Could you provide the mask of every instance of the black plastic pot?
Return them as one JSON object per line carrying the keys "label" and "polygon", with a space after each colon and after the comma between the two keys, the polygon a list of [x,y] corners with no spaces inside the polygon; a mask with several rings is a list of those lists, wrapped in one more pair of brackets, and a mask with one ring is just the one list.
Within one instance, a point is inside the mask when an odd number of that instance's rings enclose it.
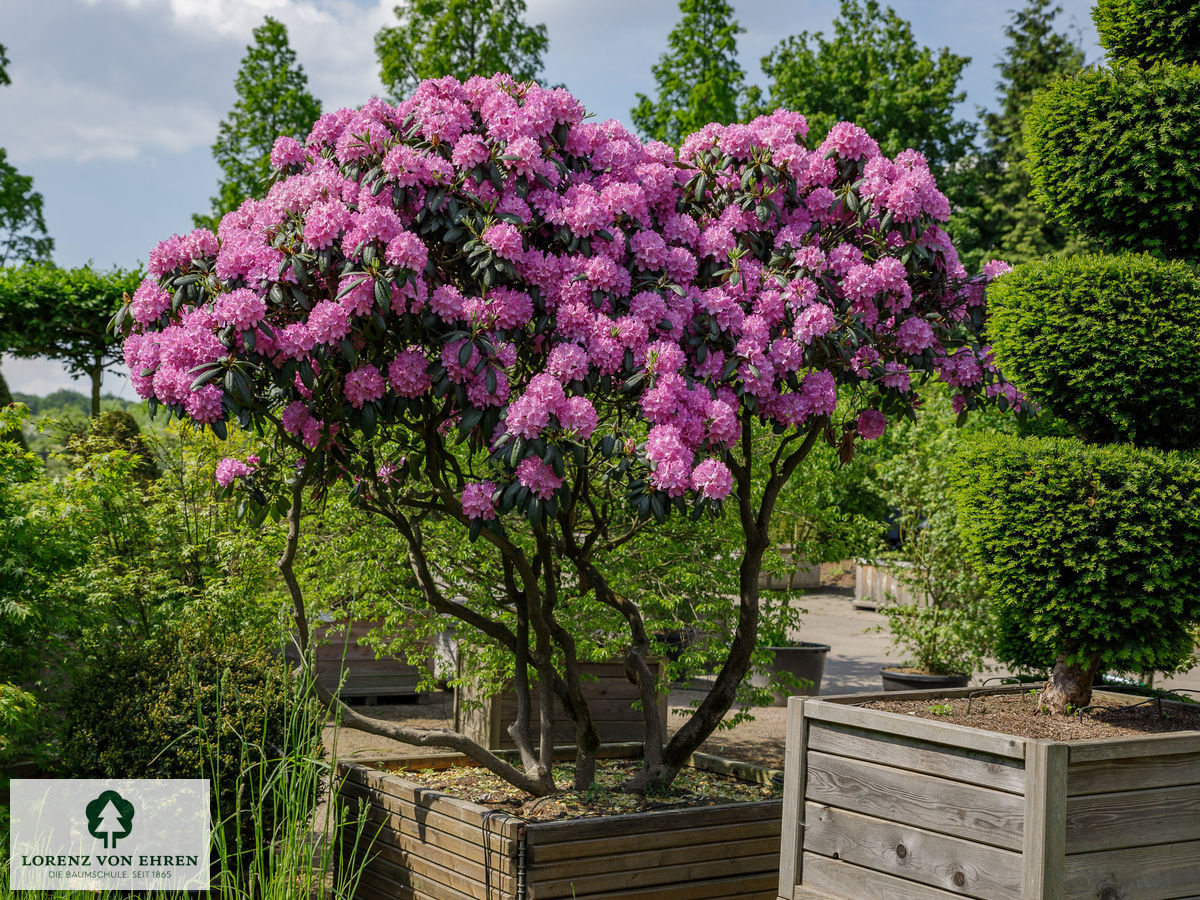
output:
{"label": "black plastic pot", "polygon": [[885,691],[900,691],[966,687],[969,682],[969,674],[955,673],[944,675],[914,672],[903,672],[894,667],[882,667],[880,671]]}
{"label": "black plastic pot", "polygon": [[[773,668],[775,672],[785,672],[812,683],[807,689],[797,691],[794,695],[818,696],[827,654],[832,650],[829,645],[812,642],[800,642],[795,645],[770,648],[774,654]],[[774,706],[786,707],[788,698],[791,694],[776,689],[774,697]],[[757,686],[767,686],[766,676],[753,676],[751,683]]]}

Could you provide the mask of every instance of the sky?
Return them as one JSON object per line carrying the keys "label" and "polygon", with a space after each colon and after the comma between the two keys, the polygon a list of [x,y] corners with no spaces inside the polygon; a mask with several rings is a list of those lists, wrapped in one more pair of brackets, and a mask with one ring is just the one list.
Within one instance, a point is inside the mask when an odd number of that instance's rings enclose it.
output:
{"label": "sky", "polygon": [[[54,261],[61,266],[137,267],[160,239],[191,229],[191,214],[208,210],[220,174],[210,154],[220,121],[235,101],[233,81],[254,29],[267,14],[283,22],[312,90],[326,110],[359,105],[382,91],[372,42],[378,28],[395,22],[394,0],[0,0],[0,40],[7,48],[12,86],[0,88],[0,144],[44,198],[46,224],[56,243]],[[546,83],[566,85],[600,120],[615,118],[631,127],[629,113],[638,92],[653,94],[652,68],[680,14],[674,0],[526,0],[528,23],[545,23],[550,43],[544,66]],[[972,57],[959,86],[967,95],[959,114],[973,119],[977,107],[995,107],[996,66],[1007,43],[1003,29],[1023,0],[894,0],[889,4],[911,24],[918,42]],[[830,31],[838,0],[730,0],[740,25],[739,56],[751,82],[764,84],[759,62],[783,37],[803,31]],[[52,361],[1,358],[0,368],[13,391],[42,395],[63,387],[88,390]],[[1058,27],[1078,37],[1090,63],[1101,59],[1086,0],[1061,0]],[[103,389],[131,399],[135,396],[124,377],[107,376]]]}

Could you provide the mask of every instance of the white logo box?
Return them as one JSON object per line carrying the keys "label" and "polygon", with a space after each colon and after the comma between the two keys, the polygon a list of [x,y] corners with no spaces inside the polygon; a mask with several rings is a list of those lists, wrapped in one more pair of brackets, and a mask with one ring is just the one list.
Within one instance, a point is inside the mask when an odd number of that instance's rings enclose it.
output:
{"label": "white logo box", "polygon": [[209,781],[205,779],[15,779],[11,782],[10,823],[10,890],[206,890],[209,886],[210,844]]}

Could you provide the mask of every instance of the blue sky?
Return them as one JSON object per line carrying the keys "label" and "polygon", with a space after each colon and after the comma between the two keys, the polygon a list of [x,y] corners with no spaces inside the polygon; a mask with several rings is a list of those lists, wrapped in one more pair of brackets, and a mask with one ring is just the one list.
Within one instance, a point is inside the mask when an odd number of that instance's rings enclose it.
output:
{"label": "blue sky", "polygon": [[[233,80],[254,28],[268,14],[284,22],[312,90],[327,109],[360,104],[380,90],[372,38],[380,26],[394,22],[394,0],[5,0],[1,42],[8,48],[12,86],[0,89],[0,146],[43,195],[48,228],[56,241],[55,260],[59,265],[137,266],[160,239],[190,228],[191,213],[206,210],[219,174],[209,151],[220,121],[234,101]],[[617,118],[627,123],[636,92],[652,93],[651,69],[679,15],[675,0],[527,0],[529,22],[547,24],[550,45],[545,64],[547,82],[566,84],[600,119]],[[893,0],[890,5],[911,22],[919,42],[972,57],[960,86],[968,95],[961,114],[973,117],[975,107],[995,105],[996,64],[1006,44],[1003,29],[1022,0]],[[838,7],[836,0],[731,0],[745,33],[738,39],[742,63],[752,81],[761,82],[760,60],[782,37],[802,31],[828,31]],[[5,359],[1,367],[12,390],[41,394],[66,386],[87,390],[51,361]],[[1059,27],[1079,35],[1090,63],[1100,58],[1086,0],[1060,0]],[[104,389],[132,397],[123,378],[108,378]]]}

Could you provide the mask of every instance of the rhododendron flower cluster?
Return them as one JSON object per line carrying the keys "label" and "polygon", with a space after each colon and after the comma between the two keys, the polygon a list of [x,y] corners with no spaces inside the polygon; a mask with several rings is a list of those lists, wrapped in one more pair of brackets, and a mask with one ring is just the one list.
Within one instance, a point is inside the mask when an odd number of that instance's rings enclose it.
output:
{"label": "rhododendron flower cluster", "polygon": [[[781,110],[747,124],[707,126],[686,139],[678,153],[660,143],[643,143],[614,121],[591,123],[570,93],[497,77],[427,81],[397,107],[378,100],[321,116],[304,143],[281,137],[271,155],[278,177],[262,200],[248,200],[222,220],[217,235],[201,230],[165,241],[151,253],[149,276],[130,304],[124,351],[138,394],[219,432],[227,419],[277,426],[296,446],[320,451],[330,479],[352,469],[377,478],[378,456],[404,429],[423,440],[458,434],[486,458],[484,471],[453,486],[462,516],[481,524],[518,510],[539,521],[566,499],[580,469],[600,465],[606,477],[622,478],[639,513],[660,516],[680,501],[717,504],[735,489],[729,456],[753,420],[778,430],[826,428],[843,400],[851,415],[843,424],[847,440],[878,438],[891,418],[919,403],[912,376],[929,372],[953,387],[959,409],[992,397],[1018,404],[979,344],[986,280],[1005,270],[1000,263],[969,279],[943,227],[950,208],[919,152],[887,159],[864,130],[842,122],[816,147],[808,146],[804,116]],[[246,466],[226,459],[219,476],[229,482]],[[406,478],[407,464],[386,469],[389,486]]]}

